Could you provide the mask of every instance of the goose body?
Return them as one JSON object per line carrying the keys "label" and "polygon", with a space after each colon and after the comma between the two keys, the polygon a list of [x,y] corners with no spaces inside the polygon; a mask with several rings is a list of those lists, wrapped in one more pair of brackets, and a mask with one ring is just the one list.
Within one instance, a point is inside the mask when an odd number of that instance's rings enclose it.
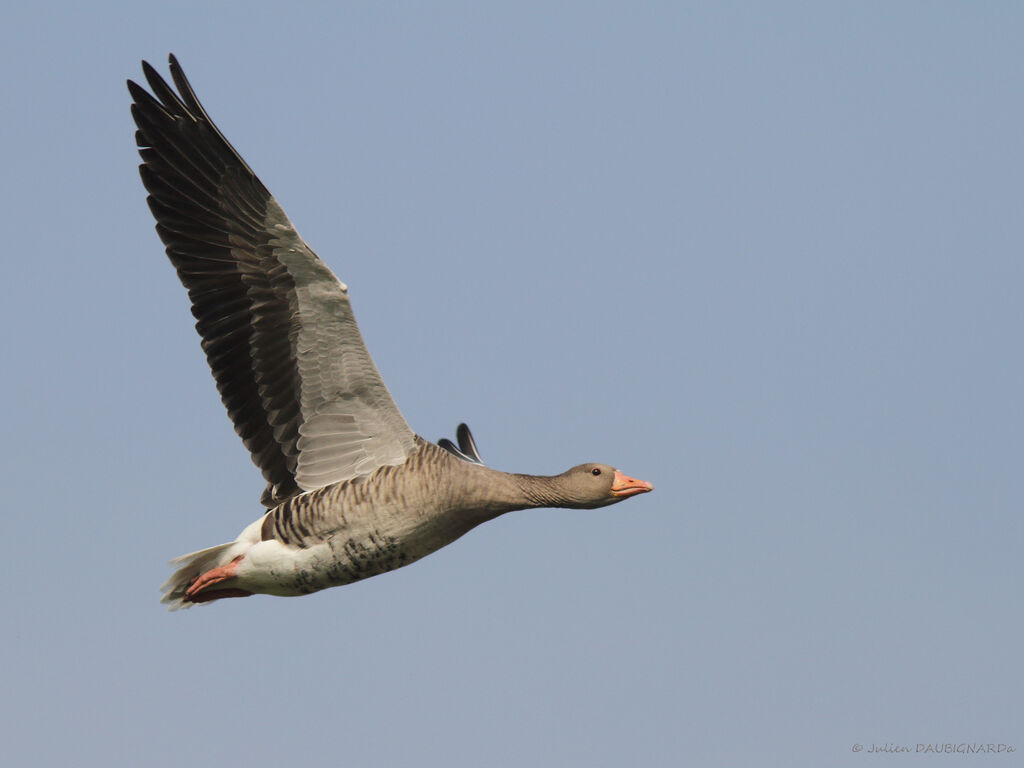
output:
{"label": "goose body", "polygon": [[261,501],[267,510],[233,541],[177,558],[177,569],[164,585],[163,601],[172,609],[223,598],[265,594],[292,596],[343,585],[401,567],[445,546],[481,523],[511,510],[547,506],[595,509],[653,489],[604,464],[581,464],[555,477],[509,474],[485,467],[466,424],[457,429],[457,445],[447,439],[434,444],[414,434],[400,414],[362,341],[345,286],[303,241],[273,197],[210,120],[173,56],[169,57],[175,92],[147,62],[142,65],[152,93],[129,80],[141,162],[140,171],[161,239],[191,299],[202,344],[222,398],[235,427],[267,482]]}

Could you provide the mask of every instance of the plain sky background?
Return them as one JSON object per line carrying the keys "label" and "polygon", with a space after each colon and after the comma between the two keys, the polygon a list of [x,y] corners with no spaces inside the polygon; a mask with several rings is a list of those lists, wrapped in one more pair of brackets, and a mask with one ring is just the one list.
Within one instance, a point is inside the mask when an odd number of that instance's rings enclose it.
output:
{"label": "plain sky background", "polygon": [[[1024,766],[1024,563],[1024,309],[1024,10],[1019,3],[162,3],[6,4],[0,28],[3,247],[4,559],[0,756],[4,765],[81,766],[864,766],[880,758],[852,752],[854,744],[1010,743],[1018,753],[965,762]],[[500,470],[554,473],[585,460],[606,461],[657,486],[654,493],[605,510],[510,513],[407,569],[304,598],[234,600],[171,615],[157,602],[168,558],[230,539],[260,513],[261,480],[220,406],[182,290],[155,234],[138,174],[125,78],[141,79],[140,58],[165,71],[168,51],[177,54],[206,108],[351,292],[365,339],[408,422],[430,440],[470,423],[486,461]],[[935,764],[949,758],[892,756],[892,765]]]}

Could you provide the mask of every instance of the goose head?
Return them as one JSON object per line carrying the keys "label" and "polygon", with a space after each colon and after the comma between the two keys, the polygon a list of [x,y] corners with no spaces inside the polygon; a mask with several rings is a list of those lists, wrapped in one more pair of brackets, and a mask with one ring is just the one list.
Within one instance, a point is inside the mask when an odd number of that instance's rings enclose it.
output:
{"label": "goose head", "polygon": [[560,498],[559,506],[584,509],[598,508],[619,502],[632,496],[652,491],[654,486],[649,482],[633,478],[608,465],[597,463],[585,463],[574,467],[559,475],[551,478]]}

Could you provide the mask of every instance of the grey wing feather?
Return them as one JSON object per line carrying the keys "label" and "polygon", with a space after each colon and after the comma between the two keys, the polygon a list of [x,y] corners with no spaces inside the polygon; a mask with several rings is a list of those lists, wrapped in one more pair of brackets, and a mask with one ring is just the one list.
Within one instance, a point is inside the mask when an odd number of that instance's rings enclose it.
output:
{"label": "grey wing feather", "polygon": [[145,61],[142,66],[153,95],[129,80],[142,164],[140,170],[161,239],[191,299],[197,329],[223,401],[238,432],[268,484],[262,503],[271,507],[296,494],[369,473],[381,465],[401,464],[416,448],[415,438],[386,388],[362,340],[345,287],[297,233],[278,203],[210,120],[173,55],[169,63],[177,93]]}

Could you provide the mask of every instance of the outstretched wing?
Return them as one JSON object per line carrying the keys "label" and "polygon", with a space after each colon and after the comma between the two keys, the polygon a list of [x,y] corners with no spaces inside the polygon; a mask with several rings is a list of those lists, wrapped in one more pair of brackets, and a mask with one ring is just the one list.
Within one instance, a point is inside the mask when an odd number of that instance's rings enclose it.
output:
{"label": "outstretched wing", "polygon": [[415,439],[384,384],[366,348],[353,315],[347,290],[298,234],[277,202],[210,120],[173,55],[169,63],[176,93],[146,61],[142,66],[153,95],[129,80],[141,162],[140,171],[158,232],[189,296],[204,350],[229,416],[268,484],[262,503],[271,507],[296,494],[369,473],[380,466],[400,464],[415,450]]}

